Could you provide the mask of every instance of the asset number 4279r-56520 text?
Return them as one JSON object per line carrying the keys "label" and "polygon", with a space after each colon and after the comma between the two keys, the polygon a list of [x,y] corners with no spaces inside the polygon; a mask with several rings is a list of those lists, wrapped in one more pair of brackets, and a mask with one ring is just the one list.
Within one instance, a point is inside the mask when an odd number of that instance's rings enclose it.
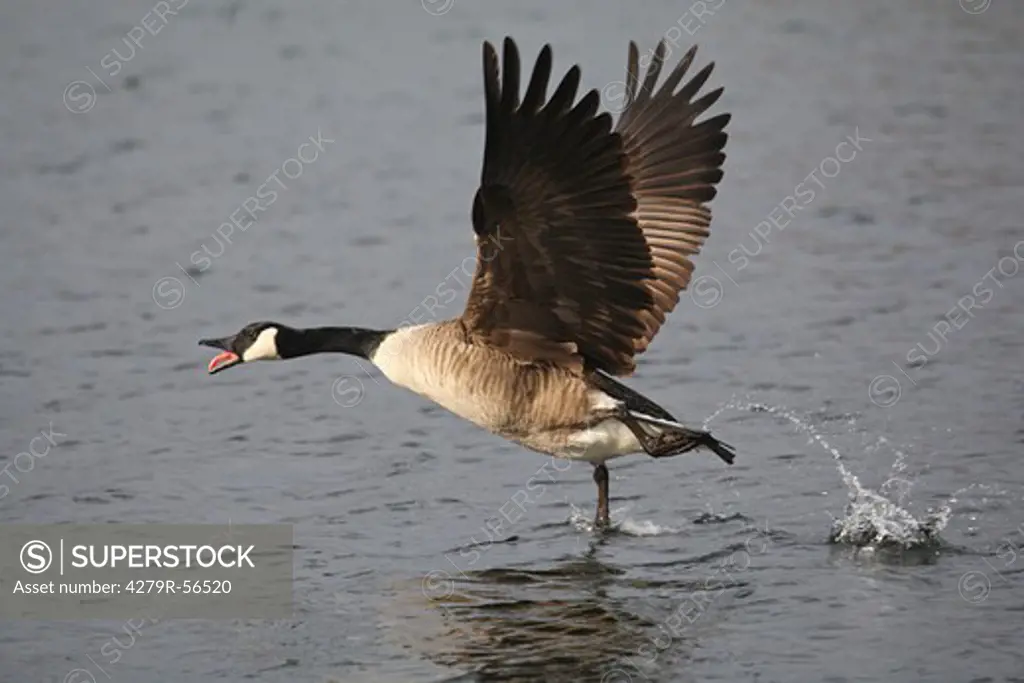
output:
{"label": "asset number 4279r-56520 text", "polygon": [[125,587],[126,592],[143,594],[156,593],[177,594],[229,594],[232,587],[230,580],[190,580],[186,579],[180,583],[174,580],[134,580],[127,583]]}

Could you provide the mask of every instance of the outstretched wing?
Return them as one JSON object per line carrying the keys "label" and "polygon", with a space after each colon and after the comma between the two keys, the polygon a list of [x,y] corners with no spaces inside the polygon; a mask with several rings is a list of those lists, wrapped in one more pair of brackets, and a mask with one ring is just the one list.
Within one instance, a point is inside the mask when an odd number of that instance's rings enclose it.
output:
{"label": "outstretched wing", "polygon": [[634,42],[629,45],[625,106],[616,128],[622,139],[627,161],[626,170],[637,205],[634,216],[652,255],[654,275],[645,281],[654,299],[654,306],[638,314],[646,327],[645,333],[634,340],[635,353],[645,350],[679,300],[679,294],[689,283],[694,267],[691,257],[697,254],[709,235],[711,212],[706,204],[716,195],[716,185],[723,177],[724,148],[728,135],[723,131],[732,116],[726,112],[697,123],[695,119],[709,109],[721,96],[723,89],[718,88],[694,100],[713,70],[714,62],[706,66],[677,91],[696,54],[696,46],[690,49],[657,91],[656,85],[664,63],[665,44],[662,40],[654,51],[644,81],[640,82],[638,51]]}
{"label": "outstretched wing", "polygon": [[[596,114],[600,96],[593,89],[575,103],[580,74],[578,67],[571,68],[548,100],[546,93],[551,73],[551,49],[546,45],[539,55],[525,95],[519,100],[520,62],[514,41],[504,40],[504,72],[499,80],[497,53],[485,42],[486,143],[482,179],[473,204],[473,223],[478,245],[478,265],[462,320],[475,340],[501,348],[524,361],[546,360],[577,368],[600,368],[612,374],[628,374],[634,368],[633,355],[643,350],[676,302],[692,271],[689,259],[706,237],[710,215],[701,203],[713,196],[713,185],[721,177],[722,141],[707,136],[710,121],[694,126],[692,120],[715,100],[720,90],[693,103],[689,101],[708,76],[704,71],[677,94],[671,93],[689,63],[685,60],[656,95],[650,94],[663,61],[664,45],[659,46],[642,89],[635,78],[636,48],[631,46],[627,105],[616,131],[612,131],[610,114]],[[711,147],[713,168],[693,165],[708,162]],[[722,119],[715,132],[724,138]]]}

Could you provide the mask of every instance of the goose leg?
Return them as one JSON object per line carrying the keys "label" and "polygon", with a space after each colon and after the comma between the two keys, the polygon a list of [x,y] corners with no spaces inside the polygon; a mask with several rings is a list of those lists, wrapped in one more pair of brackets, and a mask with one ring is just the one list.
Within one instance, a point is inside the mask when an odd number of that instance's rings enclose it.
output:
{"label": "goose leg", "polygon": [[598,496],[597,509],[595,521],[595,526],[600,527],[604,527],[608,526],[610,520],[609,515],[609,473],[607,467],[603,463],[595,466],[593,478],[598,487]]}

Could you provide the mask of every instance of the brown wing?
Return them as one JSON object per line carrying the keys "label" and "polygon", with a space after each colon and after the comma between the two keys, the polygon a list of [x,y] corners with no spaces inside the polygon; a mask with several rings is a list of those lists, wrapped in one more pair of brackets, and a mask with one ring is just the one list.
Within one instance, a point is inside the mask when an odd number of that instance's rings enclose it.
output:
{"label": "brown wing", "polygon": [[[698,152],[677,128],[690,130],[699,102],[680,107],[670,89],[651,97],[636,91],[635,77],[627,89],[628,108],[614,133],[608,113],[597,115],[598,93],[592,89],[574,107],[580,69],[572,67],[549,100],[545,97],[551,70],[551,47],[542,49],[521,104],[519,100],[520,62],[514,41],[504,40],[504,76],[499,81],[497,53],[490,44],[483,45],[487,133],[481,185],[474,200],[473,222],[478,244],[478,264],[463,321],[473,337],[528,361],[549,360],[573,367],[599,368],[613,374],[628,374],[634,368],[633,355],[644,348],[686,284],[681,275],[707,233],[708,213],[694,199],[704,178],[687,161]],[[652,87],[662,60],[658,58],[648,74]],[[665,120],[672,120],[677,126],[666,130]],[[677,287],[667,299],[664,287]],[[635,65],[635,47],[631,48],[631,67]],[[632,148],[639,159],[628,158]]]}
{"label": "brown wing", "polygon": [[634,341],[636,354],[645,350],[679,300],[679,294],[689,283],[694,267],[691,257],[698,253],[709,234],[711,213],[706,205],[716,194],[716,185],[723,177],[724,147],[728,137],[724,129],[732,115],[720,114],[696,124],[695,119],[712,106],[724,92],[721,87],[693,100],[711,74],[714,64],[709,64],[680,89],[676,90],[693,61],[697,47],[690,49],[657,91],[656,86],[664,61],[665,45],[663,40],[655,50],[643,83],[639,79],[637,46],[630,42],[627,72],[626,106],[615,128],[622,138],[627,160],[627,171],[637,203],[635,217],[653,257],[653,276],[646,281],[656,305],[639,314],[648,329]]}

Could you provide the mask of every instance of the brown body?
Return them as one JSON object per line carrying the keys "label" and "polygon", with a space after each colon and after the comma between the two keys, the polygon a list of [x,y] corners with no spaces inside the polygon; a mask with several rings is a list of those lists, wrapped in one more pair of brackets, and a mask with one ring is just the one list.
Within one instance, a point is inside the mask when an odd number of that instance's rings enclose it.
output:
{"label": "brown body", "polygon": [[[500,349],[473,343],[468,331],[459,318],[440,323],[400,329],[385,339],[370,358],[390,381],[430,399],[451,412],[491,432],[535,450],[557,456],[590,459],[579,438],[581,431],[597,427],[611,415],[611,397],[592,388],[582,373],[554,363],[524,361]],[[633,451],[641,450],[636,442]]]}

